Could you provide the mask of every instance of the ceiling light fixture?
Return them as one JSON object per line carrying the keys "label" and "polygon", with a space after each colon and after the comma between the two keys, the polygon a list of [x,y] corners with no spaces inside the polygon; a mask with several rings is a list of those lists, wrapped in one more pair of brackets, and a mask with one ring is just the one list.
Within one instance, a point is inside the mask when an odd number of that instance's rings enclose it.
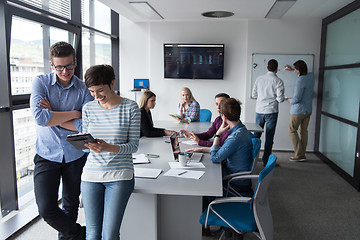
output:
{"label": "ceiling light fixture", "polygon": [[273,5],[268,12],[265,17],[265,18],[274,19],[279,19],[295,4],[296,0],[276,0]]}
{"label": "ceiling light fixture", "polygon": [[202,16],[212,18],[223,18],[233,16],[234,14],[233,12],[223,11],[208,11],[210,12],[205,12],[201,14]]}
{"label": "ceiling light fixture", "polygon": [[164,19],[164,17],[158,12],[146,1],[142,1],[138,2],[129,2],[129,4],[133,7],[140,13],[145,17],[152,20],[160,19]]}

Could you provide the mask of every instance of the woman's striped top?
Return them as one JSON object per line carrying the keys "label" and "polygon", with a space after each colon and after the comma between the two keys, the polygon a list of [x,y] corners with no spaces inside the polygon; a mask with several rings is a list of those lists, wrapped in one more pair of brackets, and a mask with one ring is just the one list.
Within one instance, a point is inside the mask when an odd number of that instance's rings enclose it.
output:
{"label": "woman's striped top", "polygon": [[87,161],[83,169],[82,178],[83,181],[96,182],[109,182],[121,180],[129,180],[133,178],[134,171],[133,166],[132,153],[136,152],[138,148],[140,132],[140,111],[136,102],[126,98],[124,98],[120,104],[111,109],[104,109],[99,105],[97,100],[89,102],[83,107],[82,117],[83,123],[83,132],[92,134],[94,138],[99,138],[110,144],[115,144],[120,146],[120,151],[116,153],[105,152],[97,153],[90,151]]}

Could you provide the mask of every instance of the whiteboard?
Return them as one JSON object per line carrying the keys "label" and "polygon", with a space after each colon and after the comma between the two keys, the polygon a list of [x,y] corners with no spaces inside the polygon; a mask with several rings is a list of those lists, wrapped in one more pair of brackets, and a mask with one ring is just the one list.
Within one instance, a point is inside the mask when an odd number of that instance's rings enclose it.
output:
{"label": "whiteboard", "polygon": [[266,73],[267,73],[267,64],[269,60],[274,59],[278,61],[278,69],[277,76],[284,81],[284,85],[285,91],[284,95],[291,98],[293,95],[295,83],[298,77],[295,72],[287,71],[284,68],[286,64],[287,64],[293,67],[293,63],[294,63],[298,60],[302,60],[306,62],[308,68],[308,72],[313,72],[314,54],[266,54],[252,53],[252,62],[251,93],[253,88],[253,87],[257,78],[258,77]]}

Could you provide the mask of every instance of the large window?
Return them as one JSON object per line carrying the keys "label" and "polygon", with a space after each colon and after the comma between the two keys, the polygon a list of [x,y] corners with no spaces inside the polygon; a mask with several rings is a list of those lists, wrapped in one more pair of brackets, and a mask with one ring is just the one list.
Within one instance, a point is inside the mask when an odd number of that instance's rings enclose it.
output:
{"label": "large window", "polygon": [[85,25],[82,29],[82,38],[83,70],[84,75],[86,71],[91,65],[106,64],[111,64],[112,60],[111,52],[111,9],[97,0],[81,0],[82,18],[82,23]]}
{"label": "large window", "polygon": [[[12,20],[10,54],[11,72],[10,70],[12,95],[22,95],[31,93],[32,80],[38,75],[50,72],[49,55],[44,53],[44,49],[48,49],[54,43],[60,41],[67,41],[74,38],[74,33],[54,27],[52,27],[14,16]],[[33,160],[35,153],[36,127],[31,112],[29,108],[22,109],[13,111],[13,122],[15,151],[16,173],[18,195],[20,207],[33,199],[33,179],[32,181],[34,167]],[[47,35],[50,38],[44,41]],[[48,43],[44,47],[44,42]]]}
{"label": "large window", "polygon": [[32,81],[35,76],[44,73],[43,39],[43,30],[41,24],[17,17],[13,17],[12,21],[11,36],[10,60],[11,68],[11,87],[12,95],[30,94]]}
{"label": "large window", "polygon": [[111,40],[109,37],[101,35],[91,30],[83,29],[82,36],[82,40],[83,46],[82,50],[83,56],[83,73],[85,74],[86,70],[92,65],[105,64],[111,64]]}
{"label": "large window", "polygon": [[[0,2],[0,64],[2,88],[0,90],[0,129],[4,140],[0,148],[2,154],[0,158],[1,169],[0,180],[0,200],[2,212],[2,216],[14,210],[25,208],[31,205],[34,199],[33,186],[33,160],[35,153],[36,127],[29,106],[29,101],[33,79],[39,74],[47,74],[51,72],[49,53],[49,49],[52,44],[59,41],[66,41],[75,47],[78,66],[74,73],[82,79],[82,71],[95,64],[112,64],[118,72],[119,40],[118,31],[112,32],[110,31],[119,27],[118,15],[105,5],[95,0],[72,1],[68,0],[9,0]],[[26,224],[23,219],[18,224]],[[28,216],[30,221],[35,216]]]}

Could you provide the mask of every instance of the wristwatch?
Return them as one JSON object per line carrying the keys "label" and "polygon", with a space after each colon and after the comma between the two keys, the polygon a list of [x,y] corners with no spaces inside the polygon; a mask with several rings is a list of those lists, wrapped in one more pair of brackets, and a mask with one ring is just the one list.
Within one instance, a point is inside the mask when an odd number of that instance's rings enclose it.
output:
{"label": "wristwatch", "polygon": [[220,139],[220,135],[216,135],[218,134],[214,135],[214,138],[219,137]]}

